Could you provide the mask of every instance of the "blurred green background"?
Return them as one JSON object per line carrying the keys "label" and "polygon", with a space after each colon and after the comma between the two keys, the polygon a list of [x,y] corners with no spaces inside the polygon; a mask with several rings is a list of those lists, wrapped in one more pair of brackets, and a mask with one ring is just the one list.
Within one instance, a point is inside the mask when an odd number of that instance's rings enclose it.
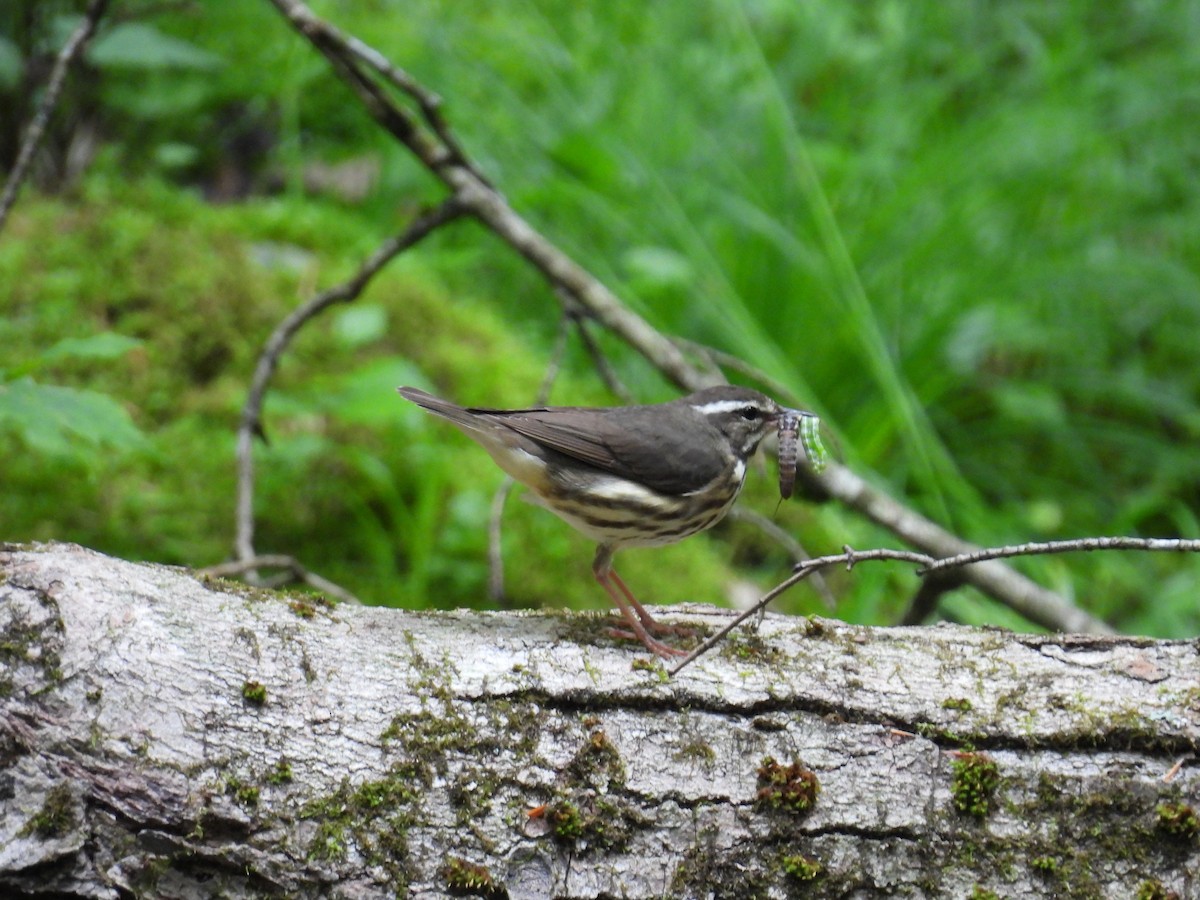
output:
{"label": "blurred green background", "polygon": [[[379,49],[441,96],[463,144],[519,211],[659,328],[743,357],[824,417],[850,466],[964,537],[981,545],[1107,534],[1198,537],[1200,401],[1200,3],[1139,0],[930,4],[707,0],[666,4],[516,0],[483,4],[326,0],[313,9]],[[233,534],[234,434],[256,356],[274,325],[299,301],[349,275],[368,252],[443,194],[430,177],[368,119],[343,85],[265,0],[182,5],[119,2],[71,81],[38,166],[0,240],[0,539],[70,540],[126,557],[202,566],[229,557]],[[470,404],[524,405],[534,398],[559,324],[555,298],[533,271],[480,226],[462,221],[392,263],[361,299],[308,326],[284,360],[264,411],[270,445],[258,447],[258,550],[289,553],[369,601],[410,607],[486,605],[486,520],[500,473],[476,446],[396,397],[395,385],[414,382]],[[1170,637],[1200,632],[1200,560],[1169,555],[1096,554],[1022,560],[1014,564],[1125,630]],[[622,553],[621,572],[645,601],[721,601],[734,581],[768,586],[787,574],[787,556],[744,522],[673,547]],[[591,545],[546,513],[511,499],[503,521],[509,604],[606,608],[589,572]],[[53,56],[76,21],[82,2],[15,0],[0,10],[0,165],[8,168]],[[772,517],[817,554],[896,541],[840,507],[778,502],[773,471],[753,472],[743,504]],[[858,622],[894,622],[917,586],[909,569],[877,565],[829,575],[839,616]],[[575,343],[550,399],[560,403],[613,403]],[[614,341],[601,339],[623,377],[642,401],[670,398],[671,388]],[[941,615],[1027,628],[1008,612],[965,590],[942,600]],[[788,612],[824,612],[819,596],[803,587],[778,602]]]}

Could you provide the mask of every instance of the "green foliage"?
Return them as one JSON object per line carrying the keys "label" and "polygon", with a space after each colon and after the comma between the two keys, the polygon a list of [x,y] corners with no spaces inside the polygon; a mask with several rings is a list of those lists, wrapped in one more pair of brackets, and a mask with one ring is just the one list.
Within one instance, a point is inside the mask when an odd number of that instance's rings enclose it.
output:
{"label": "green foliage", "polygon": [[107,30],[92,42],[88,50],[88,58],[91,63],[105,69],[122,67],[134,70],[151,71],[166,69],[212,71],[219,68],[223,61],[216,55],[200,49],[193,45],[165,34],[150,24],[138,22],[122,22]]}
{"label": "green foliage", "polygon": [[[1195,143],[1188,131],[1199,82],[1198,23],[1187,4],[987,2],[924,4],[701,0],[698,4],[580,4],[559,0],[463,7],[452,16],[431,0],[382,16],[380,5],[323,2],[314,9],[375,46],[440,94],[465,145],[524,215],[618,290],[653,324],[744,357],[820,413],[849,461],[976,543],[1113,533],[1198,536],[1200,371],[1194,366],[1200,244]],[[76,193],[53,201],[26,194],[0,240],[1,323],[0,449],[7,461],[0,513],[14,537],[67,537],[129,555],[200,564],[225,555],[232,517],[232,436],[257,349],[296,299],[337,280],[440,189],[369,121],[318,55],[292,34],[267,2],[162,12],[105,26],[88,56],[91,72],[60,118],[91,114],[108,141]],[[309,327],[281,367],[265,413],[270,444],[257,449],[261,548],[286,550],[366,597],[409,603],[483,603],[484,524],[499,475],[478,449],[390,394],[404,380],[474,403],[525,403],[535,395],[555,326],[553,296],[519,258],[464,222],[395,262],[364,298]],[[1193,559],[1112,554],[1020,561],[1021,567],[1127,629],[1170,636],[1200,630]],[[541,511],[510,502],[505,517],[506,562],[515,603],[604,603],[585,574],[591,547]],[[714,599],[729,557],[696,540],[619,559],[625,579],[653,600]],[[26,111],[21,68],[61,40],[80,4],[22,0],[0,15],[0,88]],[[828,575],[844,618],[892,622],[915,588],[910,573],[882,566]],[[775,516],[813,550],[881,543],[887,535],[840,510],[790,503]],[[312,163],[373,158],[381,175],[361,205],[304,193]],[[787,562],[741,525],[722,528],[743,571],[774,580]],[[609,402],[575,346],[553,400]],[[230,173],[280,193],[221,208],[203,204],[180,183],[213,193]],[[645,400],[672,393],[646,365],[605,339],[619,372]],[[965,591],[943,601],[943,612],[965,621],[1028,625]],[[752,473],[746,504],[772,512],[774,477]],[[814,612],[811,593],[784,602]]]}
{"label": "green foliage", "polygon": [[39,383],[32,378],[34,373],[53,370],[56,364],[77,360],[102,361],[112,360],[139,346],[139,342],[110,331],[79,338],[64,338],[42,353],[35,353],[8,372],[0,371],[0,440],[7,433],[35,454],[55,458],[61,463],[86,463],[92,454],[105,449],[123,452],[144,447],[144,438],[124,408],[111,397],[92,391]]}
{"label": "green foliage", "polygon": [[[51,418],[44,396],[21,401],[25,434],[5,426],[0,435],[12,449],[0,503],[7,538],[72,539],[120,555],[199,565],[225,557],[232,528],[234,432],[256,354],[292,296],[319,271],[334,278],[346,275],[344,259],[370,245],[372,226],[305,202],[265,202],[248,209],[214,208],[151,181],[132,184],[97,176],[74,205],[31,197],[18,206],[11,233],[0,244],[0,280],[12,285],[8,372],[92,386],[97,408],[119,408],[140,440],[119,454],[122,429],[96,427],[75,408]],[[493,312],[472,296],[451,298],[440,278],[412,256],[389,270],[358,304],[334,310],[301,335],[277,374],[264,414],[269,443],[257,447],[259,547],[285,549],[367,600],[407,605],[487,605],[486,521],[501,474],[477,447],[395,395],[399,383],[426,384],[471,401],[520,404],[536,394],[542,361]],[[510,603],[606,606],[587,569],[594,548],[551,517],[514,497],[507,506],[504,535]],[[704,541],[658,554],[631,554],[623,569],[634,584],[666,586],[646,600],[715,599],[712,587],[730,576]],[[53,426],[76,455],[53,462],[39,434]],[[16,408],[28,389],[22,379],[0,385],[0,409]],[[595,387],[568,375],[561,390],[583,400],[605,401]],[[86,331],[99,321],[135,338]],[[35,385],[49,394],[69,396],[79,387]]]}

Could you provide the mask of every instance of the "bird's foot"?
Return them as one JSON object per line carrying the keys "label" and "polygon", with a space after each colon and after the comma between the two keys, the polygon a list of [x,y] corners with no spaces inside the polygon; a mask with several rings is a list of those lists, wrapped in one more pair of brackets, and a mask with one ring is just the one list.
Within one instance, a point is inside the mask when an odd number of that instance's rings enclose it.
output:
{"label": "bird's foot", "polygon": [[684,637],[690,637],[695,635],[695,630],[691,627],[686,625],[662,623],[652,618],[647,614],[642,620],[642,624],[648,632],[654,635],[672,635]]}
{"label": "bird's foot", "polygon": [[689,655],[689,651],[674,647],[655,638],[645,631],[639,634],[631,630],[613,627],[607,630],[611,636],[624,640],[639,641],[652,653],[665,658],[677,658]]}

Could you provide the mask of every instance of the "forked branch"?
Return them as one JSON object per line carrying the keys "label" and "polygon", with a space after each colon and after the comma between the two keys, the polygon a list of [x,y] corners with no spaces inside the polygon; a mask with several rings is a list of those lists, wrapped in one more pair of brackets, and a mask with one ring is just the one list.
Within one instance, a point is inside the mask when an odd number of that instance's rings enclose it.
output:
{"label": "forked branch", "polygon": [[[269,338],[258,361],[239,426],[237,446],[238,470],[238,489],[236,511],[236,556],[241,562],[255,558],[253,505],[254,487],[253,443],[255,438],[264,436],[261,420],[263,402],[272,377],[284,352],[296,334],[305,323],[333,305],[351,301],[359,295],[377,273],[393,258],[419,242],[440,227],[462,216],[464,209],[451,198],[415,220],[401,233],[384,242],[362,265],[349,280],[317,294],[286,317]],[[248,569],[247,574],[252,582],[256,577],[254,569]]]}

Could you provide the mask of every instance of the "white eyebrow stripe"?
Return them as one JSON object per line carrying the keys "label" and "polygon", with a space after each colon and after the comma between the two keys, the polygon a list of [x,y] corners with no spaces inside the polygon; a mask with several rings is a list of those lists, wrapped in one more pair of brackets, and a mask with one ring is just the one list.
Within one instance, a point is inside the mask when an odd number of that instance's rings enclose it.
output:
{"label": "white eyebrow stripe", "polygon": [[705,415],[732,412],[751,407],[762,411],[761,407],[752,400],[719,400],[691,407],[698,412]]}

